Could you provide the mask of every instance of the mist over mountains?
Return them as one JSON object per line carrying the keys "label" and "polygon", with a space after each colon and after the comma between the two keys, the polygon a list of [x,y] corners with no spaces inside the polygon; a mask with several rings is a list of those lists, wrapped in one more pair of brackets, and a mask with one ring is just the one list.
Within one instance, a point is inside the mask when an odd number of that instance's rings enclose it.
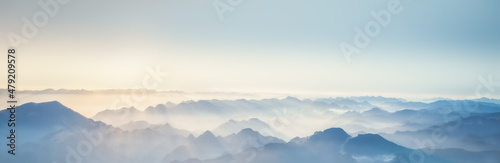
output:
{"label": "mist over mountains", "polygon": [[[200,135],[203,131],[217,129],[215,133],[224,136],[238,131],[244,128],[253,128],[258,131],[273,133],[277,137],[288,139],[298,136],[306,136],[311,133],[331,127],[340,127],[353,134],[366,132],[375,133],[393,133],[399,131],[415,131],[438,124],[442,124],[454,120],[449,115],[467,117],[474,113],[491,113],[500,111],[499,104],[492,103],[479,100],[442,100],[429,103],[417,102],[410,102],[403,99],[365,96],[367,97],[333,98],[326,98],[313,100],[307,99],[302,100],[292,97],[282,99],[244,100],[210,100],[186,101],[178,104],[168,103],[151,106],[142,111],[133,107],[101,111],[91,118],[117,127],[135,121],[141,121],[153,124],[163,124],[168,123],[179,128],[187,129]],[[222,131],[221,128],[227,128],[233,132]],[[257,122],[260,121],[270,126]],[[235,122],[239,122],[236,126]]]}
{"label": "mist over mountains", "polygon": [[[162,104],[140,111],[134,108],[125,108],[100,112],[90,119],[83,116],[58,102],[28,103],[18,107],[16,113],[18,120],[17,127],[16,157],[11,157],[5,152],[0,153],[3,162],[89,162],[124,163],[147,162],[174,163],[213,163],[246,162],[256,163],[269,162],[277,163],[328,162],[352,163],[391,162],[496,162],[500,161],[500,122],[500,106],[494,99],[484,100],[442,100],[429,103],[411,102],[400,99],[377,97],[332,98],[311,100],[289,97],[284,99],[244,100],[212,100],[190,101],[177,104],[170,103]],[[7,122],[9,113],[3,109],[0,113],[0,121]],[[0,131],[7,131],[7,125],[0,125]],[[2,146],[2,151],[7,151],[8,146]]]}

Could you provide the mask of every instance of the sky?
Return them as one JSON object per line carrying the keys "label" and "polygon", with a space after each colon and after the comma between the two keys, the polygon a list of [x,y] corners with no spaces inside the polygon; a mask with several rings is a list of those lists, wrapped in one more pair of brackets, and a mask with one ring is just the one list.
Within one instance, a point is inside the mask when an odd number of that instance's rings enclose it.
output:
{"label": "sky", "polygon": [[[476,95],[475,90],[482,85],[480,78],[492,77],[492,81],[500,81],[500,21],[499,0],[443,0],[438,2],[430,0],[388,0],[378,1],[356,0],[301,0],[297,1],[277,0],[204,1],[192,0],[141,1],[135,0],[70,0],[65,4],[58,3],[57,12],[47,18],[48,22],[37,28],[37,33],[25,42],[15,46],[11,40],[12,33],[23,36],[24,17],[31,22],[40,12],[47,13],[38,3],[57,2],[53,0],[27,1],[0,1],[0,43],[5,51],[13,46],[18,52],[18,89],[24,90],[63,89],[85,89],[89,90],[142,88],[149,73],[147,69],[158,67],[166,74],[154,89],[161,90],[255,92],[326,93],[330,92],[360,95],[422,95],[432,97],[464,97]],[[378,22],[379,30],[375,36],[369,38],[371,42],[347,59],[340,45],[344,43],[355,46],[356,30],[366,31],[366,26]],[[380,13],[391,9],[398,9],[398,13],[391,13],[391,19],[384,27],[370,12]],[[213,4],[226,5],[222,20]],[[482,90],[495,98],[500,97],[497,89]],[[7,76],[6,71],[1,71],[0,76]],[[6,67],[6,62],[1,62],[0,67]]]}

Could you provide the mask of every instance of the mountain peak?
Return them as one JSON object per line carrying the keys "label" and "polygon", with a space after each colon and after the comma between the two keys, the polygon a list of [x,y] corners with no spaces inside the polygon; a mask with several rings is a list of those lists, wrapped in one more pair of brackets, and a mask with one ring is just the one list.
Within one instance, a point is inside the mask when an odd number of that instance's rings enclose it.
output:
{"label": "mountain peak", "polygon": [[121,111],[119,112],[124,111],[133,112],[140,111],[138,110],[133,106],[131,107],[126,108],[128,107],[124,107],[116,111]]}
{"label": "mountain peak", "polygon": [[49,101],[51,102],[33,103],[34,102],[24,104],[17,107],[19,111],[19,113],[23,113],[31,115],[54,115],[52,116],[60,115],[64,115],[69,116],[67,115],[77,116],[81,116],[82,118],[86,118],[69,108],[57,101]]}
{"label": "mountain peak", "polygon": [[64,109],[70,109],[66,107],[59,102],[57,101],[51,101],[47,102],[37,103],[32,102],[24,104],[18,107],[25,108],[41,108]]}
{"label": "mountain peak", "polygon": [[195,139],[200,140],[211,140],[216,139],[216,136],[211,132],[207,130],[208,131],[206,131],[198,137]]}
{"label": "mountain peak", "polygon": [[[80,114],[76,112],[56,101],[49,101],[51,102],[35,103],[28,103],[21,105],[17,107],[16,112],[17,116],[24,117],[17,120],[17,122],[21,127],[21,125],[27,129],[26,132],[27,134],[30,130],[35,131],[43,131],[46,133],[52,132],[57,129],[65,129],[69,130],[76,129],[76,126],[81,127],[87,127],[92,125],[92,120],[88,119]],[[9,112],[9,110],[0,110],[0,115],[2,115],[2,112]],[[38,133],[34,132],[40,136],[45,134],[41,132]]]}
{"label": "mountain peak", "polygon": [[356,137],[354,138],[356,139],[370,141],[368,142],[373,141],[388,141],[381,136],[377,134],[361,134]]}
{"label": "mountain peak", "polygon": [[389,112],[379,108],[375,107],[376,108],[373,108],[369,110],[363,112],[363,114],[378,114],[376,115],[383,114],[388,114]]}
{"label": "mountain peak", "polygon": [[327,129],[321,132],[321,131],[316,132],[308,139],[311,141],[338,141],[342,142],[346,140],[346,139],[350,137],[343,129],[339,128],[329,128],[331,129]]}
{"label": "mountain peak", "polygon": [[260,122],[258,123],[262,122],[264,122],[257,118],[252,118],[247,121],[252,122]]}
{"label": "mountain peak", "polygon": [[244,128],[246,129],[242,129],[238,134],[239,135],[252,135],[257,133],[259,133],[255,131],[250,128]]}
{"label": "mountain peak", "polygon": [[296,101],[300,102],[300,99],[293,97],[289,96],[287,97],[283,100],[292,101]]}

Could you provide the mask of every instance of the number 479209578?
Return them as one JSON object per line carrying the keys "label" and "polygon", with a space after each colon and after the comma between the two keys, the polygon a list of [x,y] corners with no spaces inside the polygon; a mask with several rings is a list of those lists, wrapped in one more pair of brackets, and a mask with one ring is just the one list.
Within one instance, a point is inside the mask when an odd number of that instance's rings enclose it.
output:
{"label": "number 479209578", "polygon": [[15,49],[9,49],[8,52],[8,86],[9,98],[13,99],[15,98],[14,94],[15,90],[15,77],[16,73],[15,60],[16,62],[15,53]]}

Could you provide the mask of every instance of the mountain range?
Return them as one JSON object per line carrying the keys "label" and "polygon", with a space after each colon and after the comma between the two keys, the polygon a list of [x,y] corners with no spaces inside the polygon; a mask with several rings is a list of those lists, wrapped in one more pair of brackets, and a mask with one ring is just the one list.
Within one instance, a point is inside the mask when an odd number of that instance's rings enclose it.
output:
{"label": "mountain range", "polygon": [[[183,104],[162,104],[142,111],[132,108],[126,108],[113,111],[105,111],[90,119],[83,116],[58,102],[30,103],[19,106],[16,111],[17,122],[16,157],[11,157],[5,152],[0,153],[1,162],[105,162],[109,163],[116,162],[124,163],[145,162],[179,163],[202,162],[210,163],[247,162],[299,163],[306,162],[408,162],[417,158],[425,162],[500,162],[499,136],[500,113],[498,104],[471,100],[453,101],[438,101],[426,104],[418,104],[419,109],[403,109],[396,111],[387,111],[367,101],[360,102],[350,99],[301,100],[291,97],[283,99],[221,101],[215,100],[209,101],[187,102]],[[155,113],[158,117],[171,118],[178,115],[187,116],[191,112],[196,117],[204,115],[217,117],[221,113],[222,117],[235,118],[227,115],[240,115],[251,111],[255,117],[238,121],[229,119],[222,123],[214,122],[216,127],[198,134],[189,128],[182,128],[163,121],[146,121],[136,117],[147,117]],[[316,131],[304,136],[296,136],[288,141],[288,135],[281,133],[290,129],[299,130],[301,126],[296,124],[315,118],[320,118],[329,120],[310,123],[327,122],[325,129]],[[359,125],[373,131],[393,127],[395,132],[371,132],[366,130],[350,134],[342,128],[334,127],[336,122],[343,122]],[[335,100],[360,106],[375,106],[369,109],[355,109],[332,113],[331,107],[340,105],[324,101]],[[96,117],[106,119],[120,118],[125,117],[122,125],[98,121]],[[1,110],[0,121],[8,122],[9,110]],[[396,99],[388,99],[378,103],[406,103]],[[0,125],[0,131],[8,131],[7,125]],[[195,113],[197,107],[202,107],[203,113]],[[227,111],[236,106],[247,106],[242,108]],[[278,121],[285,123],[284,127],[275,124]],[[7,151],[8,146],[3,146],[1,151]],[[418,106],[413,103],[407,103],[413,107]],[[383,128],[384,124],[392,124],[388,127]],[[413,126],[408,128],[397,126]]]}

